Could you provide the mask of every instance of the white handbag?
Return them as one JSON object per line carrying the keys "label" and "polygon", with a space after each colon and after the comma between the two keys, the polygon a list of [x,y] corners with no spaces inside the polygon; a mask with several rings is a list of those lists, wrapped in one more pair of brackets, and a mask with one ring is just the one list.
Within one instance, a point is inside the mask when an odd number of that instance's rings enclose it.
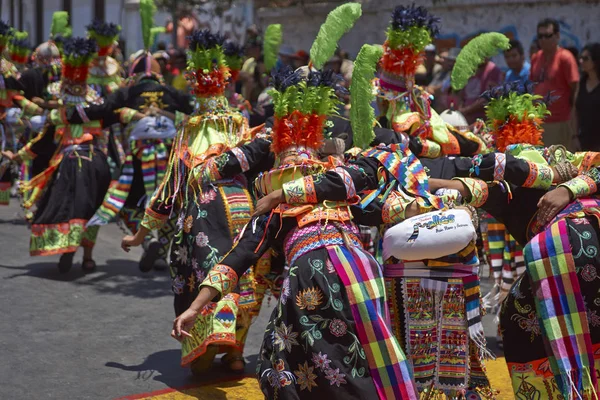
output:
{"label": "white handbag", "polygon": [[386,260],[392,256],[402,261],[412,261],[434,259],[457,253],[464,248],[472,241],[476,239],[476,231],[469,212],[463,209],[449,209],[447,210],[430,212],[412,217],[388,229],[384,235],[383,242],[383,255]]}

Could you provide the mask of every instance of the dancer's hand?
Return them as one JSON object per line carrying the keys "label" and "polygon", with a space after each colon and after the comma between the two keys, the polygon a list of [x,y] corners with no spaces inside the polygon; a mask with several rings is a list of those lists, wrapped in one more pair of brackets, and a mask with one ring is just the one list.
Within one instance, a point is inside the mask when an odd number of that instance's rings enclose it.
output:
{"label": "dancer's hand", "polygon": [[198,315],[200,311],[190,307],[175,319],[173,323],[173,328],[171,334],[172,337],[179,341],[183,341],[184,337],[193,337],[189,332],[193,326]]}
{"label": "dancer's hand", "polygon": [[11,161],[13,161],[15,157],[15,155],[12,151],[6,150],[1,152],[2,156],[3,156],[10,160]]}
{"label": "dancer's hand", "polygon": [[7,150],[8,151],[2,151],[2,156],[3,156],[9,159],[9,160],[18,164],[20,164],[22,161],[21,157],[17,154]]}
{"label": "dancer's hand", "polygon": [[149,231],[146,227],[141,226],[137,233],[133,236],[128,235],[123,238],[121,245],[122,249],[126,252],[130,252],[130,247],[135,247],[139,246],[143,243],[146,236],[148,235]]}
{"label": "dancer's hand", "polygon": [[565,187],[559,187],[545,194],[538,202],[538,220],[542,223],[547,223],[550,221],[563,209],[572,201],[571,196],[571,192]]}
{"label": "dancer's hand", "polygon": [[200,311],[213,299],[220,293],[214,288],[207,286],[202,286],[196,298],[187,310],[176,318],[173,323],[173,328],[171,334],[172,337],[181,342],[186,337],[191,337],[190,331]]}
{"label": "dancer's hand", "polygon": [[265,214],[269,212],[280,204],[285,202],[285,197],[283,192],[280,188],[263,197],[258,200],[256,204],[255,210],[253,216],[257,216]]}

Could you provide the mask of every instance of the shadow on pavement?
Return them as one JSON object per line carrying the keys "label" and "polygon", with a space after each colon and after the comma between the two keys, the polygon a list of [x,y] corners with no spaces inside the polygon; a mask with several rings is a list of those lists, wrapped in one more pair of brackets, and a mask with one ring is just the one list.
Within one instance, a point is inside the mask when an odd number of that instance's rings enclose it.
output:
{"label": "shadow on pavement", "polygon": [[116,294],[141,298],[153,298],[172,295],[169,275],[168,271],[152,271],[148,273],[142,273],[138,268],[138,263],[132,260],[120,259],[107,260],[105,264],[99,262],[96,270],[90,273],[84,273],[81,268],[81,262],[76,258],[72,268],[67,274],[60,274],[54,262],[33,263],[22,266],[6,266],[0,265],[0,268],[6,269],[16,272],[3,278],[5,279],[13,279],[25,276],[56,281],[71,282],[78,285],[85,285],[89,286],[99,293],[106,294]]}
{"label": "shadow on pavement", "polygon": [[156,352],[150,355],[140,364],[136,365],[126,365],[119,363],[110,361],[105,364],[106,367],[114,368],[135,373],[135,379],[146,381],[150,379],[160,382],[173,389],[181,390],[197,386],[202,384],[213,383],[216,381],[223,380],[223,385],[230,387],[234,384],[237,377],[241,380],[255,373],[256,365],[257,355],[252,355],[246,358],[247,364],[243,374],[235,374],[228,371],[220,362],[220,357],[216,358],[212,368],[204,377],[194,377],[188,368],[180,367],[181,354],[180,350],[173,349]]}

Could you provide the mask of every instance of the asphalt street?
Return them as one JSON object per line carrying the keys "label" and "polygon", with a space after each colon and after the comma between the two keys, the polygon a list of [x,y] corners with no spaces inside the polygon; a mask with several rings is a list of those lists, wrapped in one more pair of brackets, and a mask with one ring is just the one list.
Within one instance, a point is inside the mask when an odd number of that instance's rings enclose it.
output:
{"label": "asphalt street", "polygon": [[[81,250],[76,254],[74,268],[66,275],[60,275],[56,267],[59,256],[29,257],[29,229],[22,221],[16,200],[11,198],[11,207],[0,207],[0,358],[0,399],[110,399],[133,394],[186,386],[194,383],[188,371],[179,366],[180,354],[178,343],[169,336],[173,318],[172,297],[167,271],[155,271],[145,274],[138,270],[137,264],[141,251],[137,248],[126,254],[120,249],[121,230],[114,224],[101,228],[94,256],[98,266],[96,272],[84,274],[81,269]],[[265,325],[275,301],[264,305],[261,314],[251,329],[245,352],[248,362],[246,373],[252,374]],[[228,376],[223,367],[216,362],[215,369],[205,379],[216,380]],[[496,336],[492,318],[488,316],[484,318],[487,336]]]}

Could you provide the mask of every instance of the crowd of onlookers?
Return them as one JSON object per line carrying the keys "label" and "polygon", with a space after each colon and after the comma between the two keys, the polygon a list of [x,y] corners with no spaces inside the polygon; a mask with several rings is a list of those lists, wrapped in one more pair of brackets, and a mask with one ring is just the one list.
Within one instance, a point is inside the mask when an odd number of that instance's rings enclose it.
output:
{"label": "crowd of onlookers", "polygon": [[459,49],[454,48],[437,52],[433,45],[426,47],[423,68],[417,72],[416,83],[425,86],[434,96],[433,107],[439,112],[452,107],[462,113],[470,124],[478,118],[485,118],[484,101],[480,96],[485,90],[507,81],[535,82],[534,92],[549,100],[548,108],[551,113],[544,122],[543,140],[545,145],[559,144],[571,149],[600,151],[600,109],[600,43],[592,43],[585,46],[580,52],[575,48],[564,48],[560,46],[560,26],[557,20],[545,19],[538,23],[536,40],[531,44],[527,53],[522,43],[517,40],[510,40],[510,49],[504,52],[504,59],[507,68],[503,71],[490,60],[486,60],[470,80],[465,88],[459,92],[452,92],[450,77]]}

